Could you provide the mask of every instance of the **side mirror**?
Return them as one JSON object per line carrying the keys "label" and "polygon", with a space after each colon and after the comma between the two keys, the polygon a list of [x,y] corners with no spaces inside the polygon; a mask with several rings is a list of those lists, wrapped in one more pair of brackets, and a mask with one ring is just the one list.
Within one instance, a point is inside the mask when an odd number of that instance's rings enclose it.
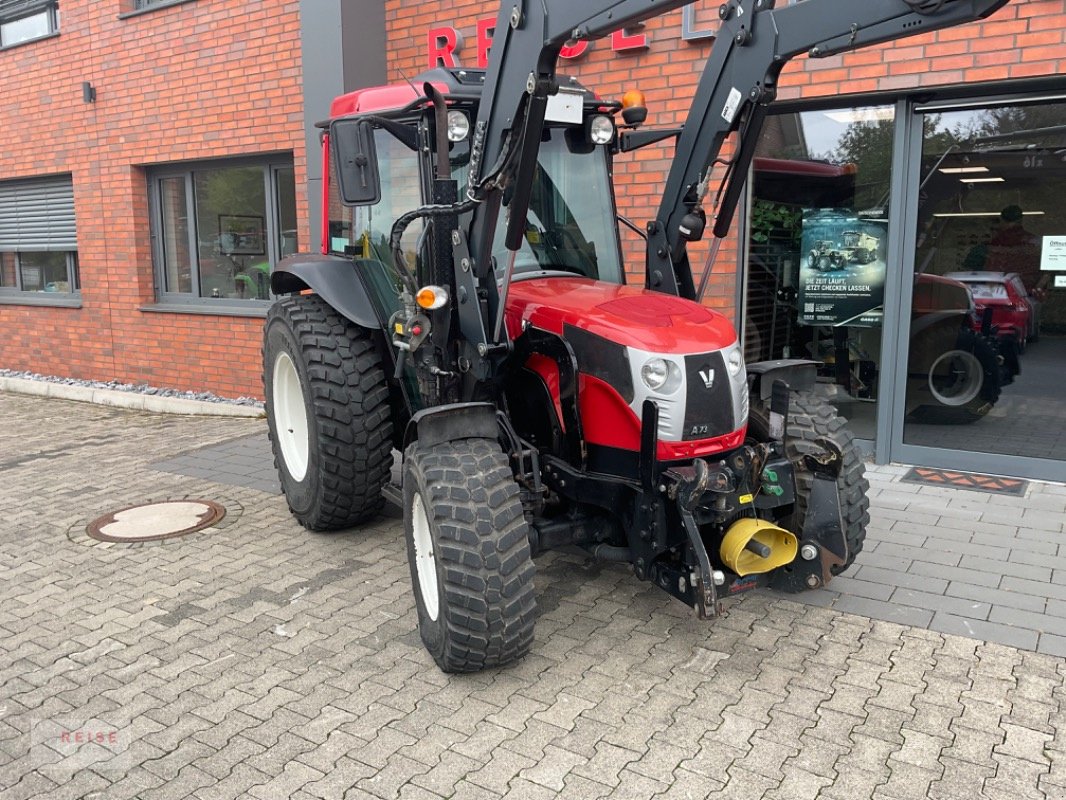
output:
{"label": "side mirror", "polygon": [[381,198],[381,189],[373,127],[369,121],[364,119],[341,119],[332,122],[329,129],[331,146],[342,202],[349,206],[377,204]]}

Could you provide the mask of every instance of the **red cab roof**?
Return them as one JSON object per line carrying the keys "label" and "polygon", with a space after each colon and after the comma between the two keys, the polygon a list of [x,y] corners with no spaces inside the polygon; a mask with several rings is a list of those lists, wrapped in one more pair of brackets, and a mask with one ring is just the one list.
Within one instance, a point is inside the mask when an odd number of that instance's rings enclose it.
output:
{"label": "red cab roof", "polygon": [[[424,97],[416,88],[406,83],[387,86],[359,89],[337,97],[331,102],[330,113],[331,118],[351,115],[400,109]],[[448,94],[450,89],[449,85],[434,81],[433,85],[443,94]]]}

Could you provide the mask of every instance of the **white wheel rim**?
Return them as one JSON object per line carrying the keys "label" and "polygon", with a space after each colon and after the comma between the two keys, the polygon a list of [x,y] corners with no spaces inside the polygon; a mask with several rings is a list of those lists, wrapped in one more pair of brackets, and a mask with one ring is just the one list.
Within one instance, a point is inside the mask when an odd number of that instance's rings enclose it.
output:
{"label": "white wheel rim", "polygon": [[979,395],[983,383],[983,371],[980,363],[974,354],[959,349],[942,354],[929,369],[928,384],[931,392],[936,400],[943,405],[953,407],[966,405]]}
{"label": "white wheel rim", "polygon": [[436,621],[439,613],[439,605],[438,584],[433,543],[428,519],[420,492],[415,491],[411,511],[416,573],[420,592],[427,614],[431,620]]}
{"label": "white wheel rim", "polygon": [[273,371],[272,408],[276,434],[286,468],[293,480],[302,481],[307,472],[309,456],[309,436],[307,416],[299,375],[291,358],[287,353],[281,352],[276,357]]}

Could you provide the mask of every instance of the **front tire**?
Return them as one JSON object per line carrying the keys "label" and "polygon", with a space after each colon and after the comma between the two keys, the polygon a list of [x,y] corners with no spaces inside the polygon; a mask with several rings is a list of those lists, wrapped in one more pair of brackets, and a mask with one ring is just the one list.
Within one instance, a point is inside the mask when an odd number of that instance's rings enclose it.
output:
{"label": "front tire", "polygon": [[385,500],[380,492],[389,478],[392,462],[392,431],[388,390],[379,355],[370,333],[347,320],[316,295],[296,295],[279,299],[268,312],[264,334],[264,381],[269,434],[279,478],[290,510],[302,526],[318,532],[349,528],[378,514]]}
{"label": "front tire", "polygon": [[484,439],[464,439],[427,446],[416,441],[405,453],[403,488],[404,518],[410,568],[422,641],[442,672],[471,672],[510,664],[527,654],[533,642],[535,617],[534,569],[529,542],[529,529],[508,460],[497,442]]}
{"label": "front tire", "polygon": [[[803,455],[823,453],[826,448],[820,443],[829,440],[841,451],[844,460],[837,480],[848,558],[844,564],[832,570],[838,575],[849,567],[863,548],[869,516],[869,483],[865,476],[864,461],[844,418],[840,417],[834,407],[823,398],[809,392],[791,392],[787,430],[784,443],[786,454],[794,470],[796,482],[796,501],[793,512],[776,523],[801,536],[814,477],[804,462]],[[758,441],[768,441],[769,423],[769,408],[766,402],[753,398],[749,422],[751,433]]]}

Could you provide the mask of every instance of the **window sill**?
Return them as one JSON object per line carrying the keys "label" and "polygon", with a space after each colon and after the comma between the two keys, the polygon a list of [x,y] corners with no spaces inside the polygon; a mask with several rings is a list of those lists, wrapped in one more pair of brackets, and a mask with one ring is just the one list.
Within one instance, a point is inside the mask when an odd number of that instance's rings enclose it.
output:
{"label": "window sill", "polygon": [[149,313],[160,313],[258,318],[265,318],[270,305],[264,301],[264,305],[238,305],[217,303],[187,304],[163,302],[139,306],[138,311]]}
{"label": "window sill", "polygon": [[118,19],[123,20],[150,13],[159,10],[195,1],[193,0],[166,0],[163,2],[154,3],[145,7],[118,14]]}
{"label": "window sill", "polygon": [[34,306],[69,308],[82,308],[82,301],[80,296],[70,295],[59,295],[44,293],[28,293],[14,292],[10,293],[0,292],[0,305],[11,305]]}
{"label": "window sill", "polygon": [[60,35],[60,31],[55,31],[47,34],[7,45],[0,46],[0,52],[11,50],[24,46],[41,42],[49,39],[56,38]]}

